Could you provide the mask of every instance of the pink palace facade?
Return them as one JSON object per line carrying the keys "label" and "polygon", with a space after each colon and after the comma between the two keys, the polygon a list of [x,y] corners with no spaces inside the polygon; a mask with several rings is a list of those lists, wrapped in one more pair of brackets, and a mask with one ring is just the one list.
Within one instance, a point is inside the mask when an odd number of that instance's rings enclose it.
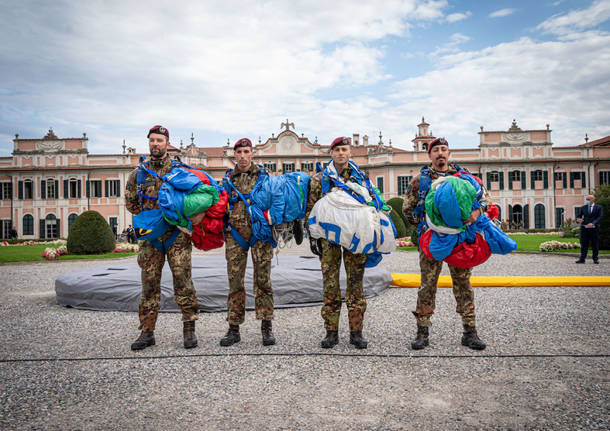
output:
{"label": "pink palace facade", "polygon": [[[13,226],[20,238],[66,238],[71,225],[79,214],[87,210],[98,211],[116,232],[120,232],[133,222],[123,203],[126,180],[130,171],[136,167],[140,155],[123,144],[122,154],[90,154],[87,149],[88,139],[86,135],[76,138],[60,138],[50,129],[46,136],[40,139],[15,137],[12,156],[0,158],[0,236],[7,239]],[[584,204],[584,197],[600,184],[610,184],[610,136],[571,146],[553,147],[550,127],[533,130],[522,130],[514,121],[508,130],[494,131],[479,130],[479,146],[466,149],[452,149],[451,160],[483,178],[501,212],[500,218],[525,229],[558,227],[565,219],[573,219],[578,208]],[[382,135],[369,143],[369,137],[353,134],[352,159],[368,172],[371,179],[387,198],[404,195],[410,180],[428,160],[426,146],[434,138],[423,117],[412,142],[412,150],[399,149],[383,142]],[[255,145],[255,161],[275,174],[298,170],[313,173],[316,162],[329,162],[329,148],[294,132],[294,123],[285,122],[279,134]],[[217,179],[222,178],[226,169],[233,167],[232,149],[229,144],[217,147],[197,147],[192,136],[190,145],[170,148],[171,153],[180,155],[187,164],[204,169]]]}

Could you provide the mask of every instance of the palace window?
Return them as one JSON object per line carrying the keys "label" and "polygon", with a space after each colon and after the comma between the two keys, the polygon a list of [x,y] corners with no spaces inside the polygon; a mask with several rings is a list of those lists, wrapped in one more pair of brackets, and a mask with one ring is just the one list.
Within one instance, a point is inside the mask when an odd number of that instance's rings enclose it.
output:
{"label": "palace window", "polygon": [[539,203],[535,205],[534,210],[534,216],[535,226],[534,224],[535,229],[544,229],[545,227],[545,209],[544,205]]}
{"label": "palace window", "polygon": [[602,185],[610,185],[610,171],[600,171],[599,174],[599,184]]}
{"label": "palace window", "polygon": [[402,175],[404,176],[398,176],[397,179],[398,184],[397,185],[398,195],[401,196],[406,194],[408,189],[408,187],[412,179],[412,176],[406,176]]}
{"label": "palace window", "polygon": [[301,163],[301,171],[306,172],[312,172],[314,169],[314,163],[312,162],[305,162]]}
{"label": "palace window", "polygon": [[537,170],[532,173],[532,179],[535,181],[542,181],[543,179],[543,171],[541,170]]}
{"label": "palace window", "polygon": [[0,183],[0,199],[5,200],[10,200],[12,197],[12,183],[10,182],[4,182]]}
{"label": "palace window", "polygon": [[89,184],[88,196],[90,197],[97,198],[101,198],[102,196],[102,184],[101,180],[91,180],[87,183]]}
{"label": "palace window", "polygon": [[49,199],[57,199],[58,195],[58,193],[57,189],[58,183],[57,181],[52,179],[48,179],[46,182],[46,198]]}
{"label": "palace window", "polygon": [[276,172],[276,163],[264,163],[264,168],[269,172]]}
{"label": "palace window", "polygon": [[283,163],[282,167],[283,171],[283,173],[290,173],[295,171],[295,164],[293,163]]}
{"label": "palace window", "polygon": [[511,171],[509,175],[510,175],[510,178],[511,182],[514,181],[521,181],[521,171]]}
{"label": "palace window", "polygon": [[34,219],[32,215],[31,214],[27,214],[23,216],[22,223],[23,235],[34,235]]}
{"label": "palace window", "polygon": [[23,181],[23,199],[33,199],[33,184],[32,180],[27,180]]}
{"label": "palace window", "polygon": [[120,191],[120,180],[107,180],[105,181],[106,185],[106,197],[119,197],[121,196]]}
{"label": "palace window", "polygon": [[78,215],[74,213],[73,213],[68,216],[68,230],[69,232],[71,228],[76,219],[77,219]]}
{"label": "palace window", "polygon": [[499,180],[499,174],[497,171],[493,171],[489,173],[489,180],[492,182],[498,182]]}

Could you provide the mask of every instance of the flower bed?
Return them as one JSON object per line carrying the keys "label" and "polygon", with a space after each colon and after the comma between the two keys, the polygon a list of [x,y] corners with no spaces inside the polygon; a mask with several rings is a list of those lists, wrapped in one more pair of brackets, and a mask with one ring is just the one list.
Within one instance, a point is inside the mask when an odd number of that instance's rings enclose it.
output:
{"label": "flower bed", "polygon": [[137,244],[123,243],[117,243],[115,247],[114,253],[115,252],[131,252],[136,253],[139,251],[139,247]]}
{"label": "flower bed", "polygon": [[61,239],[57,239],[59,240],[47,241],[30,241],[32,240],[24,241],[19,243],[11,244],[6,241],[2,241],[0,244],[2,246],[13,246],[34,245],[66,245],[68,241]]}
{"label": "flower bed", "polygon": [[402,238],[398,238],[396,239],[396,243],[397,247],[411,247],[416,245],[412,243],[411,238],[412,237],[404,237]]}
{"label": "flower bed", "polygon": [[540,251],[545,252],[556,251],[561,250],[576,249],[580,248],[580,244],[576,243],[567,242],[553,241],[547,241],[542,243],[541,243],[539,247]]}
{"label": "flower bed", "polygon": [[42,256],[43,257],[48,260],[59,260],[62,255],[68,254],[66,245],[63,245],[58,248],[50,248],[52,247],[47,248],[43,251]]}

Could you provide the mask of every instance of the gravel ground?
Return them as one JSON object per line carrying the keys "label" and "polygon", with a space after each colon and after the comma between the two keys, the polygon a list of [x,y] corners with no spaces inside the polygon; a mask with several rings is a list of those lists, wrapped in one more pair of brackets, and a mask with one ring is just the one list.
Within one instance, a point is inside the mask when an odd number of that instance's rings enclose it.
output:
{"label": "gravel ground", "polygon": [[[54,279],[61,274],[88,265],[107,265],[107,261],[65,262],[1,265],[0,338],[0,429],[261,429],[372,429],[609,429],[610,288],[606,287],[475,288],[479,335],[489,344],[486,350],[476,353],[460,345],[461,327],[450,289],[439,289],[429,348],[418,352],[410,350],[409,341],[416,331],[413,316],[417,289],[392,288],[369,300],[364,329],[370,348],[362,351],[350,347],[345,308],[341,318],[340,344],[330,351],[318,347],[324,333],[319,306],[277,310],[273,329],[279,344],[271,347],[261,346],[259,325],[250,311],[242,328],[242,343],[223,349],[217,343],[226,330],[225,313],[202,314],[197,324],[198,349],[183,350],[179,313],[161,313],[156,333],[157,345],[137,353],[128,348],[137,335],[137,313],[95,312],[65,308],[55,305]],[[610,275],[610,260],[602,259],[601,265],[577,265],[573,256],[529,254],[514,254],[504,257],[495,256],[474,270],[474,275]],[[382,265],[392,272],[418,273],[417,253],[397,252],[384,258]],[[284,249],[281,253],[310,254],[305,246]]]}

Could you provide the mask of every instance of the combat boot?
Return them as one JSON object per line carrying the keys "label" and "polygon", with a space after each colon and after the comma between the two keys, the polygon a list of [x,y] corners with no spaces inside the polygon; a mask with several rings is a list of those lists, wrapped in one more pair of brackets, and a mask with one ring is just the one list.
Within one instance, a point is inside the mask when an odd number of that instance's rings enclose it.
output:
{"label": "combat boot", "polygon": [[272,321],[270,320],[262,320],[261,322],[262,342],[264,346],[268,346],[273,345],[276,343],[272,330]]}
{"label": "combat boot", "polygon": [[478,337],[476,329],[474,326],[464,325],[464,332],[462,337],[461,344],[475,350],[482,350],[486,348],[486,344]]}
{"label": "combat boot", "polygon": [[411,348],[414,350],[420,350],[424,348],[429,345],[429,327],[419,326],[418,324],[416,339],[411,342]]}
{"label": "combat boot", "polygon": [[135,351],[144,349],[149,346],[155,345],[154,331],[147,332],[143,330],[134,343],[131,344],[131,350]]}
{"label": "combat boot", "polygon": [[230,346],[240,341],[239,325],[229,325],[229,328],[226,334],[220,341],[220,345],[226,347],[226,346]]}
{"label": "combat boot", "polygon": [[195,332],[195,321],[187,321],[183,322],[183,326],[184,346],[186,349],[193,348],[197,346],[197,338]]}
{"label": "combat boot", "polygon": [[321,347],[324,348],[331,348],[338,344],[338,331],[327,330],[326,336],[321,342]]}
{"label": "combat boot", "polygon": [[351,331],[350,334],[350,344],[354,345],[358,349],[366,349],[368,345],[368,341],[362,336],[362,331]]}

